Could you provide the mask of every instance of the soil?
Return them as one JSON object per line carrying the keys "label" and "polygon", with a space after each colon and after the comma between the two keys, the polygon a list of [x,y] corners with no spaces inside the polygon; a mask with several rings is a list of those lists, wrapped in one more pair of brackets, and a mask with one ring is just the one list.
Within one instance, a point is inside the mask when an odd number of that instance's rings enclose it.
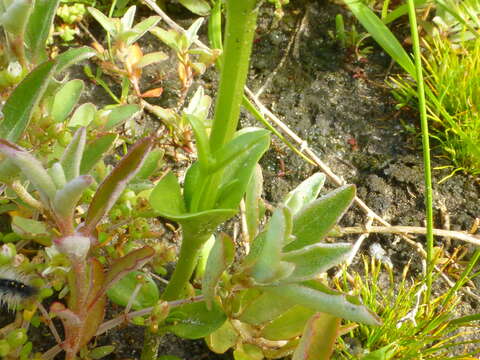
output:
{"label": "soil", "polygon": [[[335,14],[342,13],[349,22],[349,14],[341,7],[327,1],[294,1],[285,8],[285,17],[277,24],[272,24],[271,7],[264,6],[256,37],[248,85],[255,92],[265,85],[260,100],[302,138],[335,173],[356,186],[358,195],[373,210],[392,224],[423,226],[424,212],[424,192],[421,144],[418,136],[408,131],[402,122],[417,126],[418,120],[413,112],[400,112],[395,109],[395,103],[384,81],[391,74],[389,57],[373,44],[373,53],[360,61],[350,49],[341,49],[332,35],[335,30]],[[478,179],[459,173],[440,184],[437,183],[449,173],[435,169],[433,174],[434,188],[435,227],[442,228],[446,223],[440,209],[447,209],[451,230],[468,230],[480,215],[480,187]],[[279,139],[274,139],[272,148],[261,162],[265,179],[265,198],[275,205],[292,188],[317,170],[293,153]],[[133,326],[127,326],[99,338],[98,345],[115,344],[117,349],[110,359],[139,359],[144,329]],[[378,243],[384,248],[394,265],[400,270],[409,259],[420,273],[420,257],[410,246],[401,241],[394,243],[395,236],[371,235],[360,251],[366,252],[371,244]],[[172,336],[166,336],[160,353],[178,356],[183,359],[196,360],[232,359],[231,353],[223,356],[210,354],[202,341],[185,341]],[[162,85],[166,90],[159,103],[165,106],[173,104],[179,88],[175,76],[175,67],[166,62],[147,76],[154,77],[153,72],[165,71]],[[352,226],[365,224],[365,214],[353,207],[342,219],[342,225]],[[110,102],[101,88],[92,86],[86,100]],[[217,79],[213,72],[209,72],[200,82],[213,94]],[[480,312],[480,303],[464,302],[462,310],[463,315]],[[242,113],[242,125],[257,125],[248,114]],[[148,38],[143,49],[145,53],[155,50]],[[434,155],[433,166],[445,165],[445,161]],[[194,20],[181,16],[180,24],[186,26]],[[443,245],[442,239],[438,238],[436,245]],[[46,350],[40,344],[36,351]],[[325,189],[333,189],[330,182]]]}

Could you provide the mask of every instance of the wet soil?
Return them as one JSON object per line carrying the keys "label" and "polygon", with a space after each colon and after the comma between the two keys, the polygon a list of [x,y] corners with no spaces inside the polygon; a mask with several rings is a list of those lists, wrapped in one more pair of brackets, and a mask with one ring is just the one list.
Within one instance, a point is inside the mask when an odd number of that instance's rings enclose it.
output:
{"label": "wet soil", "polygon": [[[390,59],[372,43],[374,52],[360,62],[350,49],[341,49],[331,34],[335,31],[335,14],[342,13],[349,19],[348,13],[340,6],[325,1],[292,1],[286,9],[286,15],[280,23],[272,26],[271,8],[267,8],[259,21],[248,85],[255,92],[264,86],[260,99],[308,144],[335,173],[356,186],[358,194],[371,209],[391,223],[397,225],[423,226],[424,212],[424,191],[421,146],[419,137],[406,130],[402,122],[417,126],[418,118],[412,113],[397,111],[384,81],[390,74]],[[459,173],[438,185],[439,180],[446,176],[449,172],[434,170],[435,227],[442,228],[445,221],[439,209],[444,207],[449,216],[451,230],[468,230],[480,213],[480,186],[478,180]],[[276,204],[293,187],[317,170],[293,153],[278,140],[274,139],[272,148],[262,161],[265,180],[265,194],[267,201]],[[98,345],[115,344],[117,349],[110,359],[138,359],[143,341],[143,328],[127,326],[99,338]],[[176,355],[183,359],[197,360],[232,359],[231,353],[221,356],[209,353],[202,341],[185,341],[172,336],[166,336],[160,354]],[[380,243],[399,270],[411,259],[413,266],[420,266],[420,258],[410,246],[402,242],[394,242],[395,236],[371,235],[360,251],[366,252],[371,243]],[[164,106],[172,106],[178,93],[174,66],[166,62],[150,72],[152,81],[161,71],[165,93],[158,103]],[[351,226],[364,224],[366,216],[358,209],[352,208],[342,220],[342,225]],[[111,103],[100,87],[93,87],[94,91],[88,94],[89,101]],[[210,71],[200,82],[213,94],[216,82],[216,75]],[[480,311],[480,304],[465,302],[462,314],[476,313]],[[253,120],[248,114],[242,113],[241,125],[254,125]],[[157,44],[147,40],[144,53],[153,51]],[[445,165],[445,161],[434,156],[433,166]],[[182,19],[181,24],[185,27],[192,19]],[[442,245],[442,239],[436,239],[438,245]],[[331,183],[325,186],[329,189],[334,187]]]}

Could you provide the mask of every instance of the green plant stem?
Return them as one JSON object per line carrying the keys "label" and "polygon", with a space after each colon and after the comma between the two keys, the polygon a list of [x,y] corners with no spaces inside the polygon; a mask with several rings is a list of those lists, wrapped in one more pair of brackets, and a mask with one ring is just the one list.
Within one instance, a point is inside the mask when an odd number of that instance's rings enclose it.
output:
{"label": "green plant stem", "polygon": [[427,287],[425,303],[429,303],[431,292],[434,265],[433,260],[433,201],[430,157],[429,134],[427,118],[425,95],[419,39],[416,17],[414,0],[408,0],[408,11],[410,23],[411,33],[414,55],[415,68],[417,84],[417,93],[420,116],[422,137],[423,151],[425,194],[426,222],[427,260],[427,266],[426,283]]}
{"label": "green plant stem", "polygon": [[194,271],[197,262],[199,251],[203,245],[211,235],[211,234],[204,235],[200,240],[196,234],[190,235],[184,231],[183,238],[178,261],[174,271],[164,292],[162,295],[162,300],[169,301],[176,300],[180,298]]}
{"label": "green plant stem", "polygon": [[[210,141],[210,148],[215,151],[231,140],[237,128],[240,111],[243,99],[244,86],[247,78],[253,39],[255,32],[258,9],[256,8],[257,0],[227,0],[226,5],[226,16],[225,43],[222,61],[221,75]],[[222,174],[218,173],[213,175],[209,186],[201,196],[200,209],[210,209],[214,207],[218,189]]]}
{"label": "green plant stem", "polygon": [[228,0],[226,4],[227,14],[225,35],[226,34],[223,58],[223,65],[219,87],[210,141],[211,148],[216,149],[228,142],[232,137],[236,130],[242,101],[243,89],[247,76],[251,51],[256,25],[257,12],[256,7],[257,0]]}

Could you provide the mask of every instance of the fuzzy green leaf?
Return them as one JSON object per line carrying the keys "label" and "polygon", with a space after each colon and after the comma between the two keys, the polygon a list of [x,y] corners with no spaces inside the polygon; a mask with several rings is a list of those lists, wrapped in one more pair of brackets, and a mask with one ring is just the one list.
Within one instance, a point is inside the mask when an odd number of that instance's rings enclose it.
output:
{"label": "fuzzy green leaf", "polygon": [[103,158],[104,154],[110,150],[118,137],[118,134],[107,134],[98,138],[97,138],[87,145],[85,150],[83,156],[80,168],[80,173],[85,174],[89,173],[94,166]]}
{"label": "fuzzy green leaf", "polygon": [[60,161],[65,174],[66,180],[70,181],[74,179],[79,176],[80,172],[80,168],[85,147],[86,139],[86,130],[84,127],[80,127],[75,133],[71,141],[68,145],[64,152]]}
{"label": "fuzzy green leaf", "polygon": [[92,232],[96,226],[112,207],[115,203],[125,188],[128,183],[136,174],[141,167],[153,144],[153,138],[147,137],[138,141],[120,161],[110,174],[108,175],[99,187],[89,207],[84,225],[83,231],[88,234]]}
{"label": "fuzzy green leaf", "polygon": [[338,332],[340,323],[340,319],[329,314],[323,313],[318,313],[311,318],[306,326],[299,344],[293,355],[292,360],[329,360],[333,351],[333,347],[338,336]]}
{"label": "fuzzy green leaf", "polygon": [[54,98],[52,107],[51,112],[54,122],[63,122],[71,112],[78,101],[80,97],[84,87],[83,81],[75,79],[64,84],[56,93]]}
{"label": "fuzzy green leaf", "polygon": [[325,182],[325,175],[322,173],[316,173],[304,181],[293,190],[285,197],[284,204],[289,207],[293,215],[299,212],[302,208],[310,203],[317,198],[318,195]]}
{"label": "fuzzy green leaf", "polygon": [[13,231],[20,236],[25,239],[50,238],[51,236],[44,222],[42,222],[18,216],[13,216],[11,224]]}
{"label": "fuzzy green leaf", "polygon": [[285,246],[285,251],[297,250],[305,246],[314,244],[322,240],[334,226],[351,204],[355,196],[356,191],[354,185],[345,185],[312,202],[303,208],[300,212],[296,214],[293,220],[293,229],[292,233],[297,239]]}
{"label": "fuzzy green leaf", "polygon": [[55,67],[56,72],[61,72],[66,68],[71,65],[87,59],[91,57],[96,55],[95,50],[87,46],[82,46],[84,47],[72,48],[58,55],[55,59],[55,63],[57,64],[56,69]]}
{"label": "fuzzy green leaf", "polygon": [[88,175],[83,175],[75,178],[68,182],[62,189],[57,191],[53,203],[53,208],[57,216],[61,217],[63,220],[69,222],[71,226],[73,223],[72,222],[75,208],[83,193],[86,188],[93,182],[93,178]]}
{"label": "fuzzy green leaf", "polygon": [[166,321],[172,323],[172,325],[167,325],[165,329],[180,337],[188,339],[198,339],[207,336],[222,326],[227,318],[220,305],[215,302],[213,302],[211,310],[208,310],[204,301],[183,305],[172,309]]}
{"label": "fuzzy green leaf", "polygon": [[222,354],[235,345],[239,336],[233,327],[230,321],[225,321],[225,323],[218,329],[207,336],[205,340],[209,349],[218,354]]}
{"label": "fuzzy green leaf", "polygon": [[179,0],[179,2],[191,12],[200,16],[208,16],[211,10],[210,6],[208,2],[204,0]]}
{"label": "fuzzy green leaf", "polygon": [[247,187],[245,195],[245,216],[248,233],[250,243],[255,237],[260,226],[260,221],[264,214],[265,209],[262,198],[261,198],[263,190],[263,177],[261,167],[257,164]]}
{"label": "fuzzy green leaf", "polygon": [[233,240],[228,235],[221,233],[216,237],[214,245],[210,252],[207,262],[205,271],[202,282],[202,291],[208,309],[211,309],[211,305],[214,299],[216,286],[223,273],[233,262],[235,252]]}
{"label": "fuzzy green leaf", "polygon": [[8,157],[17,166],[40,193],[44,204],[48,207],[56,192],[56,186],[48,173],[40,162],[29,153],[22,148],[3,139],[0,139],[0,153]]}
{"label": "fuzzy green leaf", "polygon": [[154,175],[156,171],[160,168],[164,154],[164,151],[161,149],[153,149],[148,155],[143,165],[135,177],[135,180],[139,181],[143,180],[147,180],[150,176]]}
{"label": "fuzzy green leaf", "polygon": [[316,282],[309,282],[309,286],[302,284],[291,284],[265,288],[266,291],[273,297],[278,299],[283,298],[287,301],[313,309],[320,312],[324,312],[352,321],[363,323],[369,325],[380,325],[381,323],[379,318],[360,303],[358,299],[332,290]]}
{"label": "fuzzy green leaf", "polygon": [[22,36],[25,30],[27,22],[30,16],[33,9],[32,5],[32,1],[26,0],[17,0],[13,2],[9,1],[9,5],[4,13],[0,15],[0,25],[2,25],[7,32],[15,36]]}
{"label": "fuzzy green leaf", "polygon": [[131,45],[132,44],[142,37],[145,33],[151,29],[159,22],[161,18],[158,16],[151,16],[137,24],[132,28],[132,30],[135,35],[127,38],[127,45]]}
{"label": "fuzzy green leaf", "polygon": [[86,127],[93,121],[95,116],[96,110],[96,106],[91,103],[84,103],[76,109],[68,123],[68,127],[74,128],[79,126]]}
{"label": "fuzzy green leaf", "polygon": [[[252,301],[248,302],[238,319],[246,323],[253,325],[260,325],[276,318],[288,310],[296,304],[287,298],[271,296],[269,292],[262,293]],[[253,289],[248,292],[253,293]]]}
{"label": "fuzzy green leaf", "polygon": [[20,138],[28,125],[32,115],[38,103],[42,97],[46,89],[52,74],[55,72],[55,62],[49,61],[38,66],[24,78],[22,82],[17,86],[8,99],[3,108],[4,118],[0,125],[0,138],[15,142]]}
{"label": "fuzzy green leaf", "polygon": [[92,7],[88,7],[88,10],[90,13],[100,24],[111,36],[115,37],[117,34],[117,29],[116,25],[114,21],[103,14],[103,13],[96,9]]}
{"label": "fuzzy green leaf", "polygon": [[296,305],[291,308],[267,324],[262,330],[260,336],[266,339],[276,341],[291,339],[300,335],[303,331],[308,320],[315,314],[315,310],[302,306]]}
{"label": "fuzzy green leaf", "polygon": [[38,63],[47,59],[46,48],[46,44],[53,22],[54,17],[60,0],[36,0],[34,3],[34,7],[29,19],[26,30],[25,42],[29,54],[30,60],[34,63]]}
{"label": "fuzzy green leaf", "polygon": [[277,280],[280,274],[284,275],[283,272],[283,265],[281,265],[281,250],[286,239],[290,235],[288,223],[291,222],[291,215],[287,207],[276,209],[271,218],[267,226],[267,228],[257,260],[252,270],[252,275],[256,282],[261,283],[268,283]]}
{"label": "fuzzy green leaf", "polygon": [[133,116],[140,111],[140,106],[133,104],[129,104],[125,105],[121,105],[111,109],[108,115],[104,128],[106,130],[110,130],[124,123]]}
{"label": "fuzzy green leaf", "polygon": [[301,249],[282,254],[282,260],[291,263],[295,264],[295,269],[291,275],[283,281],[290,282],[296,282],[308,280],[315,278],[317,275],[326,271],[332,267],[337,265],[344,260],[352,249],[352,245],[348,243],[336,243],[332,244],[318,243],[313,245],[307,246]]}

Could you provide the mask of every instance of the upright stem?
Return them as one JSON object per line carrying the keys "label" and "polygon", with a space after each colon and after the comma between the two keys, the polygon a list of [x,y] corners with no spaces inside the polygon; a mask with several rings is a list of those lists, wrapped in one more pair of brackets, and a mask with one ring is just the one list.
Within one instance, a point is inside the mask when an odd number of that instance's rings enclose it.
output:
{"label": "upright stem", "polygon": [[[256,7],[258,0],[227,0],[226,6],[227,12],[225,34],[225,43],[222,61],[221,77],[217,97],[215,112],[210,139],[210,148],[215,151],[231,140],[237,128],[244,88],[248,73],[249,63],[256,26],[256,22],[258,11]],[[211,175],[210,185],[204,193],[200,194],[200,209],[210,209],[214,207],[222,172]]]}
{"label": "upright stem", "polygon": [[430,159],[429,134],[426,109],[424,83],[423,79],[421,55],[420,50],[414,0],[408,0],[408,8],[414,57],[417,85],[417,93],[420,115],[422,136],[425,191],[426,224],[427,256],[427,267],[426,282],[427,286],[426,297],[426,303],[428,303],[431,295],[432,278],[434,266],[433,259],[433,209],[432,205],[433,201]]}
{"label": "upright stem", "polygon": [[176,300],[181,296],[193,273],[197,262],[199,251],[203,244],[207,241],[211,234],[204,235],[200,240],[196,234],[187,234],[184,229],[182,244],[180,251],[179,258],[174,271],[164,292],[162,295],[162,300],[169,301]]}

